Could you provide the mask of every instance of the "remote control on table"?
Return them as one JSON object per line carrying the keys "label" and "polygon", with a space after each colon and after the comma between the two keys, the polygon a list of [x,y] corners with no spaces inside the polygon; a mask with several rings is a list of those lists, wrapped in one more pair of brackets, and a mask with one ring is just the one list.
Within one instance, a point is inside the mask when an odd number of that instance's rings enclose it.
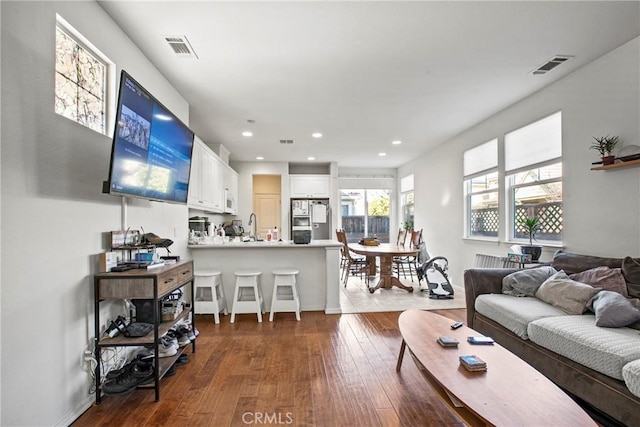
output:
{"label": "remote control on table", "polygon": [[455,322],[455,323],[451,325],[451,329],[456,329],[462,326],[463,326],[463,322]]}

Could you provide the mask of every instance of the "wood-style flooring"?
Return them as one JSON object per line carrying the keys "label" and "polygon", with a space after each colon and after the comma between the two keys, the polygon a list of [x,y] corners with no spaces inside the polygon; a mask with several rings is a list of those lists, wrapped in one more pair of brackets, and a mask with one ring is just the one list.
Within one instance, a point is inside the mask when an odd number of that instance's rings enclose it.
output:
{"label": "wood-style flooring", "polygon": [[[119,425],[146,426],[168,425],[209,426],[285,425],[294,426],[444,426],[463,425],[462,421],[440,399],[416,368],[407,351],[401,372],[395,370],[401,340],[397,320],[400,312],[327,315],[321,312],[303,312],[299,323],[292,313],[278,313],[274,322],[257,323],[256,315],[236,315],[236,324],[230,324],[228,316],[223,317],[219,325],[213,324],[212,316],[196,315],[196,324],[200,333],[195,354],[189,353],[190,363],[177,368],[176,375],[162,380],[160,402],[154,402],[154,390],[137,390],[123,397],[105,396],[100,405],[94,405],[75,422],[75,426]],[[464,308],[434,311],[452,319],[462,320],[466,318]]]}

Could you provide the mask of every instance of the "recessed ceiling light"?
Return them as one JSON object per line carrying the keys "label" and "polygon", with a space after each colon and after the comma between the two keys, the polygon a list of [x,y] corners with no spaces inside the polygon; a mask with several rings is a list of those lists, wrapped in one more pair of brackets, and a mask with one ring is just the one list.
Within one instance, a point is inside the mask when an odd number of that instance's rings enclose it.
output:
{"label": "recessed ceiling light", "polygon": [[396,140],[392,141],[393,146],[394,145],[398,145],[402,143],[403,142],[399,140]]}
{"label": "recessed ceiling light", "polygon": [[310,161],[316,160],[315,159],[315,157],[311,156],[310,156],[306,159]]}
{"label": "recessed ceiling light", "polygon": [[322,133],[316,132],[317,133],[313,133],[312,136],[314,138],[320,138],[324,135]]}
{"label": "recessed ceiling light", "polygon": [[386,156],[386,153],[384,152],[380,152],[379,151],[378,156],[382,156],[380,157],[385,156]]}
{"label": "recessed ceiling light", "polygon": [[253,136],[253,133],[249,131],[246,131],[242,132],[242,135],[246,137],[250,137]]}
{"label": "recessed ceiling light", "polygon": [[264,157],[260,156],[258,156],[257,155],[256,160],[264,160]]}

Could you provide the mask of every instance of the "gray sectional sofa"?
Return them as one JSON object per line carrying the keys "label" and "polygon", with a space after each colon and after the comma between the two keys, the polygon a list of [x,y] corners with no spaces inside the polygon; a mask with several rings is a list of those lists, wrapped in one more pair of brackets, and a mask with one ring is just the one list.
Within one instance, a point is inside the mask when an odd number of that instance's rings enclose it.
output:
{"label": "gray sectional sofa", "polygon": [[[485,335],[490,336],[501,345],[526,361],[587,407],[594,417],[604,424],[640,425],[640,329],[638,304],[640,295],[640,260],[636,258],[607,258],[558,252],[551,263],[534,270],[494,269],[470,269],[465,271],[464,277],[468,326]],[[609,297],[624,305],[618,306],[604,304]],[[607,323],[612,316],[614,325]],[[627,325],[621,327],[615,322]]]}

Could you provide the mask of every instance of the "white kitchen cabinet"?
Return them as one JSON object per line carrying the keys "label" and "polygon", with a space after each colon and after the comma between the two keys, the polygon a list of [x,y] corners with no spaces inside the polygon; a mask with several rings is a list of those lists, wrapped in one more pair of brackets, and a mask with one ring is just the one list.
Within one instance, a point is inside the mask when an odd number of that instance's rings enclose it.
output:
{"label": "white kitchen cabinet", "polygon": [[329,198],[331,186],[330,175],[289,175],[290,187],[290,198]]}
{"label": "white kitchen cabinet", "polygon": [[223,163],[223,171],[224,193],[225,198],[223,200],[223,204],[224,212],[227,213],[237,215],[238,187],[238,174],[229,166]]}
{"label": "white kitchen cabinet", "polygon": [[196,136],[194,142],[190,179],[188,201],[188,206],[195,209],[199,209],[208,212],[223,212],[223,200],[224,196],[223,177],[223,171],[219,160],[213,151]]}

